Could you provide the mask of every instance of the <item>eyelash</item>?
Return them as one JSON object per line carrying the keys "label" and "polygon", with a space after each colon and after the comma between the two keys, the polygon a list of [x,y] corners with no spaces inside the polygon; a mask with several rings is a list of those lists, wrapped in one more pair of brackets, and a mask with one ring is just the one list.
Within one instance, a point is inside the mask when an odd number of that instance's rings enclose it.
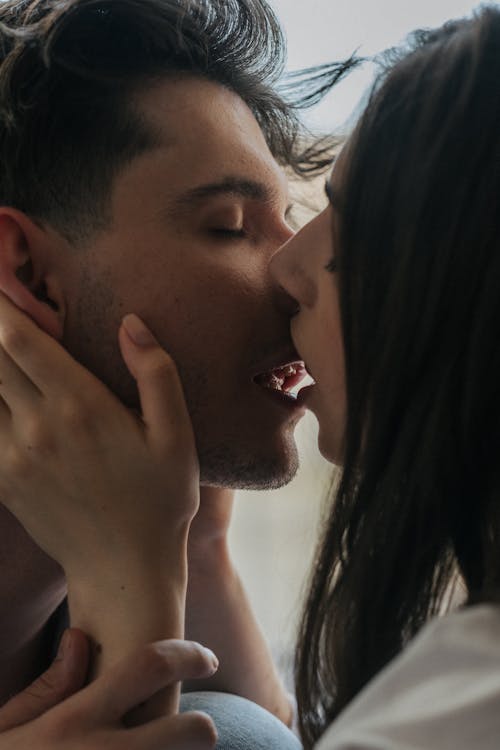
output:
{"label": "eyelash", "polygon": [[338,270],[338,265],[337,260],[334,256],[328,263],[325,267],[325,271],[326,270],[331,273],[336,273]]}

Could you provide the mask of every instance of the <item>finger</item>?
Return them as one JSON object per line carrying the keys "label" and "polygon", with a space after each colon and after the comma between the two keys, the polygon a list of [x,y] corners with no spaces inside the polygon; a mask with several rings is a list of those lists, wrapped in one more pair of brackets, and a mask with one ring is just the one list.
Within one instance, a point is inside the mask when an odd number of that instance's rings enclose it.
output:
{"label": "finger", "polygon": [[92,378],[92,376],[69,355],[58,342],[42,330],[25,314],[14,305],[4,294],[0,293],[0,348],[4,350],[23,373],[41,392],[48,395],[59,394],[60,390],[68,391],[68,385],[75,381],[80,383],[79,392],[81,388],[81,378]]}
{"label": "finger", "polygon": [[192,430],[181,383],[175,364],[172,359],[158,343],[149,330],[137,316],[127,314],[120,329],[119,338],[122,355],[129,370],[136,380],[139,392],[143,419],[154,442],[160,447],[171,444],[173,436],[180,437],[180,431],[185,430],[188,436],[192,437]]}
{"label": "finger", "polygon": [[20,409],[25,410],[28,408],[38,408],[39,403],[41,396],[40,390],[18,365],[12,359],[4,349],[0,346],[0,393],[4,402],[8,405],[10,411],[19,413]]}
{"label": "finger", "polygon": [[127,739],[134,739],[139,747],[146,747],[150,750],[163,750],[167,747],[177,750],[210,750],[215,747],[217,740],[217,734],[215,726],[212,720],[207,714],[197,711],[193,711],[172,717],[156,720],[144,726],[130,730],[127,734]]}
{"label": "finger", "polygon": [[186,679],[206,678],[212,676],[218,667],[218,661],[212,652],[195,642],[171,639],[148,645],[137,651],[114,668],[106,672],[81,693],[88,715],[93,715],[97,724],[106,721],[120,721],[125,714],[150,698],[163,688]]}
{"label": "finger", "polygon": [[89,651],[88,642],[84,633],[76,629],[66,630],[62,639],[58,655],[48,670],[37,679],[25,690],[10,700],[0,711],[0,732],[6,731],[26,723],[35,719],[82,688],[85,682],[88,667]]}

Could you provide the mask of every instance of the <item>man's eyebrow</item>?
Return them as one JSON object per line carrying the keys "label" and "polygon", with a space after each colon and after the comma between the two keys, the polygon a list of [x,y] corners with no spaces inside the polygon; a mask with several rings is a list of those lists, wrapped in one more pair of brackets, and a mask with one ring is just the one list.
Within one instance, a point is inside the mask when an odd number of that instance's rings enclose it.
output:
{"label": "man's eyebrow", "polygon": [[174,203],[177,208],[188,207],[194,203],[207,199],[221,195],[228,195],[261,202],[270,202],[273,198],[273,192],[264,184],[260,182],[252,180],[229,177],[220,181],[201,185],[192,188],[175,198]]}

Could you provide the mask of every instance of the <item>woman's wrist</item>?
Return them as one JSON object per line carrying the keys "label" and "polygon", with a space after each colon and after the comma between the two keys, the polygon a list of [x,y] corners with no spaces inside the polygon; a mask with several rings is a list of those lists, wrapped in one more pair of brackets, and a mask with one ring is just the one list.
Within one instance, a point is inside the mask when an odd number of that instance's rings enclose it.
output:
{"label": "woman's wrist", "polygon": [[187,581],[187,563],[186,538],[169,542],[169,550],[161,550],[161,554],[153,554],[150,549],[145,549],[143,554],[129,554],[116,561],[109,561],[99,567],[94,564],[87,570],[67,571],[68,599],[71,624],[87,633],[93,645],[93,664],[92,675],[95,676],[138,646],[167,638],[184,638],[184,616]]}
{"label": "woman's wrist", "polygon": [[68,554],[62,564],[68,584],[92,591],[97,591],[105,588],[113,590],[118,586],[126,585],[126,579],[133,582],[136,578],[142,580],[149,575],[153,576],[169,571],[174,575],[183,573],[186,566],[186,554],[190,522],[184,521],[178,523],[177,527],[170,526],[167,532],[160,532],[156,529],[136,529],[118,531],[113,535],[87,543],[81,542],[79,549],[85,549],[85,554],[74,554],[72,560]]}

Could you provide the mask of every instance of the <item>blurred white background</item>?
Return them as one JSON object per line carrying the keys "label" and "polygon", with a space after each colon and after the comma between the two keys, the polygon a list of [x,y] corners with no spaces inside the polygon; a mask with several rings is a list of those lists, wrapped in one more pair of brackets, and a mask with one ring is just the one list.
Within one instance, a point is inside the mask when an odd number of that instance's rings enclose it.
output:
{"label": "blurred white background", "polygon": [[[296,626],[305,579],[312,560],[322,502],[327,494],[331,469],[317,453],[315,420],[309,415],[298,428],[297,436],[302,459],[301,469],[297,477],[286,489],[272,492],[239,492],[230,540],[234,556],[260,621],[278,661],[287,673],[293,651]],[[345,58],[356,50],[361,55],[370,55],[401,42],[415,28],[438,26],[448,19],[469,15],[478,4],[463,0],[270,0],[284,27],[288,40],[288,69],[294,70]],[[373,68],[368,66],[351,76],[331,93],[325,101],[308,115],[308,125],[317,132],[343,131],[352,118],[373,76]]]}
{"label": "blurred white background", "polygon": [[[356,50],[362,56],[369,56],[395,45],[404,40],[408,33],[417,28],[438,26],[447,20],[469,15],[479,4],[470,0],[269,0],[284,27],[288,40],[288,69],[294,70],[346,58]],[[330,97],[311,114],[310,122],[321,129],[331,130],[343,124],[352,113],[370,82],[373,69],[367,66],[364,70],[354,73],[347,81],[340,85]]]}

